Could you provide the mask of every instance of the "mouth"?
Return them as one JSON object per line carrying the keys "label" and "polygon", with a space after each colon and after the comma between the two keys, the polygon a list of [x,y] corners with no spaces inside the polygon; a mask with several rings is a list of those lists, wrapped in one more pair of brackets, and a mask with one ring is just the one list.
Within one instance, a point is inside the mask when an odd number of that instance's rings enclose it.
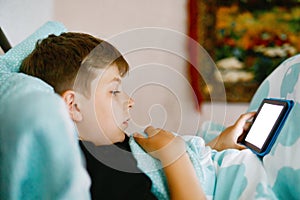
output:
{"label": "mouth", "polygon": [[130,118],[126,119],[123,123],[124,125],[128,125],[128,124],[130,120]]}

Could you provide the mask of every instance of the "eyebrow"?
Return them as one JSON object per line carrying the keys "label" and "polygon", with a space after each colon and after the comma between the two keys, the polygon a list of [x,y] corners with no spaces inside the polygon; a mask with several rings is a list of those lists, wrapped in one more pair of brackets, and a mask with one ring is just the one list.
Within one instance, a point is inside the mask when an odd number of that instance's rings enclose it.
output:
{"label": "eyebrow", "polygon": [[116,82],[121,83],[121,79],[119,77],[115,77],[109,82]]}

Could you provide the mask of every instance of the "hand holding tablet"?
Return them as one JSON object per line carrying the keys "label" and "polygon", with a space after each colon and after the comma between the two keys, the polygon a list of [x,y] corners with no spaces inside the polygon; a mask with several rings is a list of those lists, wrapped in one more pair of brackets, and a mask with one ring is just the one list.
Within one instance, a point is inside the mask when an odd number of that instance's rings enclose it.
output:
{"label": "hand holding tablet", "polygon": [[263,157],[265,155],[270,151],[288,115],[294,104],[292,100],[274,99],[264,99],[261,104],[254,119],[250,128],[247,132],[241,135],[238,140],[239,142],[249,148],[255,153],[259,156]]}

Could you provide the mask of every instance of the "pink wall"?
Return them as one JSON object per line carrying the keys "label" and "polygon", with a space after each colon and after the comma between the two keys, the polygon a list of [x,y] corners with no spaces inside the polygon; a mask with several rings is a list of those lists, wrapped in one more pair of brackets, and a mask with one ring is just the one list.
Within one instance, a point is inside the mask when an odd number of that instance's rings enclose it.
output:
{"label": "pink wall", "polygon": [[[132,88],[129,92],[135,97],[136,103],[135,108],[132,112],[133,122],[136,124],[128,131],[133,131],[150,123],[171,130],[187,134],[193,134],[198,127],[203,121],[212,120],[219,123],[232,124],[242,112],[246,111],[248,104],[206,103],[203,106],[201,115],[195,110],[191,92],[186,77],[186,61],[183,59],[165,52],[154,50],[142,50],[128,53],[125,56],[131,66],[132,71],[128,77],[127,88]],[[110,39],[127,31],[138,28],[149,27],[159,27],[171,29],[184,34],[186,31],[186,0],[156,0],[150,1],[132,0],[128,1],[116,0],[89,0],[85,1],[77,0],[55,0],[54,9],[55,13],[54,18],[64,23],[69,30],[87,32],[95,35],[99,37]],[[174,76],[167,70],[156,70],[159,65],[170,67],[185,77],[169,80],[176,85],[176,97],[168,94],[162,89],[155,90],[142,85],[143,76],[150,77],[155,80],[158,75],[164,77]],[[174,43],[186,57],[186,41],[184,39],[175,41]],[[137,70],[148,65],[154,69],[149,71],[145,74]],[[156,42],[164,43],[169,37],[162,37]],[[136,39],[132,38],[127,42],[130,44]],[[134,83],[140,83],[140,86],[134,86]],[[119,43],[114,44],[119,48]],[[151,91],[156,91],[152,95]],[[158,82],[164,78],[158,80]]]}
{"label": "pink wall", "polygon": [[[166,44],[170,41],[173,48],[180,52],[180,56],[167,52],[158,50],[144,49],[128,52],[125,56],[131,66],[131,71],[129,76],[124,80],[127,91],[136,98],[135,110],[132,111],[133,122],[137,123],[128,131],[133,131],[150,123],[174,131],[187,134],[194,134],[198,127],[203,121],[210,120],[228,125],[233,123],[241,113],[246,111],[248,104],[206,103],[203,106],[201,115],[195,110],[191,92],[186,75],[186,54],[186,41],[183,37],[175,40],[163,31],[162,34],[155,37],[155,43],[160,44]],[[0,14],[1,27],[5,30],[12,44],[15,45],[24,39],[44,23],[49,20],[57,20],[62,22],[71,31],[80,31],[90,33],[96,36],[110,40],[125,33],[133,29],[147,27],[159,27],[165,30],[171,30],[182,34],[186,33],[186,0],[155,0],[151,1],[141,0],[130,0],[126,1],[118,0],[89,0],[85,1],[79,0],[19,0],[11,1],[6,0],[1,1]],[[154,80],[161,85],[165,84],[166,87],[160,87],[155,91],[155,83],[153,88],[144,86],[141,82],[146,80],[145,76],[150,80]],[[139,38],[133,38],[126,40],[121,40],[125,43],[131,44]],[[125,44],[115,43],[118,48]],[[149,34],[149,40],[154,38]],[[144,69],[150,69],[146,74]]]}

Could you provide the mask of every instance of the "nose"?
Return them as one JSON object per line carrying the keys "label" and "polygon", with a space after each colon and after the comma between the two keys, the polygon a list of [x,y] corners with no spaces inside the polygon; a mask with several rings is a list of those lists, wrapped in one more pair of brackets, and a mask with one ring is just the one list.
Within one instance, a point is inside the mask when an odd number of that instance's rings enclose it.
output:
{"label": "nose", "polygon": [[134,100],[125,92],[123,93],[124,95],[124,104],[123,105],[129,109],[131,109],[132,108],[134,104]]}
{"label": "nose", "polygon": [[132,108],[134,104],[134,100],[130,97],[129,96],[128,103],[128,108]]}

